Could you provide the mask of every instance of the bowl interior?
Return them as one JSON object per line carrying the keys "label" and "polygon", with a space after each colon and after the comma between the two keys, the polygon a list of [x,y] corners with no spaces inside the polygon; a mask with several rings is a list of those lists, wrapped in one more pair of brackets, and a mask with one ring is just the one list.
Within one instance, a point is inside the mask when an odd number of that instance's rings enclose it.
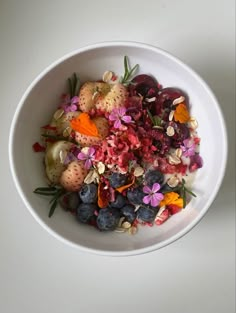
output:
{"label": "bowl interior", "polygon": [[[70,244],[103,254],[118,255],[126,255],[149,251],[165,245],[173,241],[191,229],[202,217],[213,200],[218,190],[224,174],[227,146],[224,123],[218,104],[206,84],[191,70],[181,62],[163,51],[150,46],[133,43],[107,43],[84,48],[60,60],[48,69],[36,79],[26,92],[19,105],[12,124],[10,146],[10,157],[13,176],[19,191],[25,203],[31,212],[42,225],[54,235]],[[191,115],[196,117],[199,123],[198,133],[201,139],[200,153],[204,161],[204,167],[197,172],[193,185],[193,190],[197,195],[181,213],[175,215],[162,225],[158,227],[140,227],[138,233],[134,236],[114,232],[108,233],[99,232],[91,227],[79,224],[72,215],[60,209],[56,210],[52,218],[48,218],[48,200],[31,192],[37,187],[46,185],[43,164],[43,154],[32,152],[32,144],[40,139],[40,127],[48,123],[59,102],[60,95],[65,91],[67,78],[74,72],[78,73],[81,81],[100,79],[105,70],[111,70],[118,74],[123,74],[123,55],[128,55],[132,65],[140,64],[140,73],[152,74],[165,87],[179,87],[190,97]]]}

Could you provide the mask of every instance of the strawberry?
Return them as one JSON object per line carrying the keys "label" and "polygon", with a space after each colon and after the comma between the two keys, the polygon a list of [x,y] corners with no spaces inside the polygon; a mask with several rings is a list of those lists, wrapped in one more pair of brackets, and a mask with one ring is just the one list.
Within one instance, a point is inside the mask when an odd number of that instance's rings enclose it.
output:
{"label": "strawberry", "polygon": [[156,225],[160,225],[166,221],[170,216],[169,210],[167,208],[165,209],[164,209],[162,213],[158,216],[157,217],[155,220]]}
{"label": "strawberry", "polygon": [[99,136],[99,137],[90,136],[79,133],[80,132],[75,132],[75,140],[82,146],[87,146],[96,145],[102,141],[108,134],[108,122],[106,118],[102,117],[97,117],[91,120],[95,123],[95,124],[98,130]]}
{"label": "strawberry", "polygon": [[128,92],[125,86],[119,83],[111,85],[110,86],[111,88],[109,92],[104,96],[99,96],[95,104],[98,110],[102,110],[107,112],[111,112],[114,108],[117,108],[125,106],[128,98]]}
{"label": "strawberry", "polygon": [[70,191],[78,191],[81,187],[86,176],[88,172],[86,168],[85,170],[84,163],[80,161],[72,161],[68,166],[67,168],[62,174],[60,178],[60,183],[62,187],[64,187],[65,190]]}
{"label": "strawberry", "polygon": [[79,109],[83,112],[89,112],[90,110],[95,108],[96,99],[104,94],[107,94],[110,90],[110,85],[104,82],[86,82],[81,88],[79,94]]}
{"label": "strawberry", "polygon": [[73,143],[66,141],[57,141],[47,147],[45,157],[45,163],[46,173],[48,178],[52,183],[57,184],[63,171],[65,170],[65,166],[63,162],[63,155],[66,155],[67,153],[74,145]]}
{"label": "strawberry", "polygon": [[178,206],[173,204],[169,204],[168,206],[167,204],[167,209],[168,209],[170,214],[172,215],[177,213],[181,211],[182,209],[182,208]]}

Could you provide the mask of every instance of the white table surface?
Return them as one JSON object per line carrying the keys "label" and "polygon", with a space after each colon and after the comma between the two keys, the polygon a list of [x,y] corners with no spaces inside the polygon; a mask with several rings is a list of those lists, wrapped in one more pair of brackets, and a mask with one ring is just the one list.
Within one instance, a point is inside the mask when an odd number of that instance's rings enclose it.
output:
{"label": "white table surface", "polygon": [[[235,7],[234,0],[217,1],[213,0],[150,0],[88,1],[74,0],[60,1],[0,0],[0,89],[1,93],[0,174],[1,209],[0,228],[0,313],[93,313],[121,312],[150,313],[235,313],[235,238],[235,87],[234,83],[235,75]],[[169,246],[149,254],[125,258],[116,258],[102,257],[80,252],[60,242],[47,233],[33,218],[23,204],[14,186],[9,168],[7,147],[10,123],[20,97],[32,79],[53,61],[70,51],[87,44],[108,40],[133,40],[152,44],[163,48],[176,55],[196,70],[212,88],[218,98],[225,117],[229,134],[229,143],[230,151],[226,175],[219,193],[204,219],[187,235]]]}

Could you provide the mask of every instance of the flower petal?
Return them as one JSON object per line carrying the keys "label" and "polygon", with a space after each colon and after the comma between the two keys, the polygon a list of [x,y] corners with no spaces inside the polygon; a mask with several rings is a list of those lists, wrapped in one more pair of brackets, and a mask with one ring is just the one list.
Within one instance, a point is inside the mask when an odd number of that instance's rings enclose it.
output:
{"label": "flower petal", "polygon": [[82,152],[80,152],[77,157],[79,160],[86,160],[87,159],[87,155]]}
{"label": "flower petal", "polygon": [[151,196],[149,195],[145,196],[143,199],[143,203],[148,204],[149,204],[151,200]]}
{"label": "flower petal", "polygon": [[148,194],[152,192],[151,188],[147,186],[144,186],[143,188],[143,192]]}
{"label": "flower petal", "polygon": [[131,116],[126,115],[122,117],[122,120],[126,123],[130,123],[132,119]]}
{"label": "flower petal", "polygon": [[84,165],[86,169],[90,169],[92,165],[92,161],[89,159],[86,160]]}
{"label": "flower petal", "polygon": [[158,183],[154,183],[151,190],[153,194],[154,193],[155,193],[160,190],[160,184]]}
{"label": "flower petal", "polygon": [[121,121],[120,120],[116,120],[114,124],[115,129],[116,128],[120,128],[121,126]]}
{"label": "flower petal", "polygon": [[88,154],[89,158],[90,157],[94,155],[96,151],[93,147],[89,147]]}
{"label": "flower petal", "polygon": [[122,107],[118,109],[118,111],[119,117],[123,117],[124,116],[126,112],[126,108],[124,107]]}

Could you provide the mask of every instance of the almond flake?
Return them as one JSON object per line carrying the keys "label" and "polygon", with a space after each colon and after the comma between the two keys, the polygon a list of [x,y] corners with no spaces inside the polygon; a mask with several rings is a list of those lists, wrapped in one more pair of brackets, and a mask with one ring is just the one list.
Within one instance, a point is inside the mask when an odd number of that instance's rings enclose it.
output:
{"label": "almond flake", "polygon": [[125,229],[129,229],[131,227],[131,223],[130,223],[127,221],[126,221],[122,223],[121,227]]}
{"label": "almond flake", "polygon": [[137,233],[137,227],[133,226],[129,228],[128,231],[129,234],[133,235]]}
{"label": "almond flake", "polygon": [[109,82],[112,80],[114,73],[111,71],[105,71],[102,78],[103,81],[108,83]]}
{"label": "almond flake", "polygon": [[125,217],[121,217],[118,224],[118,227],[122,227],[121,226],[125,219]]}
{"label": "almond flake", "polygon": [[169,114],[169,121],[172,121],[174,116],[175,111],[173,109]]}
{"label": "almond flake", "polygon": [[93,183],[94,182],[98,182],[99,180],[99,176],[97,172],[94,169],[90,170],[86,177],[85,176],[84,183],[89,184]]}
{"label": "almond flake", "polygon": [[175,130],[174,130],[173,126],[168,126],[166,132],[167,135],[171,137],[172,136],[175,134]]}
{"label": "almond flake", "polygon": [[54,113],[53,117],[56,121],[57,120],[62,117],[63,113],[64,115],[64,110],[63,109],[59,109]]}
{"label": "almond flake", "polygon": [[180,97],[175,99],[172,104],[175,105],[182,103],[185,101],[185,97],[181,96]]}
{"label": "almond flake", "polygon": [[60,150],[59,154],[60,162],[61,163],[63,164],[67,156],[67,152],[64,150]]}
{"label": "almond flake", "polygon": [[99,174],[103,174],[105,171],[105,164],[101,162],[98,162],[97,167],[98,172]]}
{"label": "almond flake", "polygon": [[65,128],[63,132],[63,137],[67,137],[71,134],[72,130],[69,126]]}
{"label": "almond flake", "polygon": [[188,126],[194,130],[198,127],[198,123],[196,119],[197,118],[191,117],[190,118],[190,119],[188,123]]}
{"label": "almond flake", "polygon": [[180,157],[179,159],[176,155],[172,154],[174,155],[170,155],[168,158],[169,163],[173,165],[176,165],[181,163]]}
{"label": "almond flake", "polygon": [[145,101],[149,103],[154,102],[156,99],[156,97],[151,97],[153,98],[145,98]]}
{"label": "almond flake", "polygon": [[183,152],[181,148],[177,148],[175,151],[175,155],[179,158],[181,158]]}
{"label": "almond flake", "polygon": [[142,167],[138,166],[137,166],[134,171],[134,176],[137,177],[142,176],[144,172],[144,169]]}
{"label": "almond flake", "polygon": [[172,176],[172,177],[168,179],[167,184],[172,188],[176,187],[179,183],[179,179],[175,176]]}
{"label": "almond flake", "polygon": [[127,230],[126,229],[119,227],[117,227],[114,231],[119,233],[123,233]]}
{"label": "almond flake", "polygon": [[99,91],[95,91],[92,96],[92,99],[95,103],[98,98],[100,94]]}

